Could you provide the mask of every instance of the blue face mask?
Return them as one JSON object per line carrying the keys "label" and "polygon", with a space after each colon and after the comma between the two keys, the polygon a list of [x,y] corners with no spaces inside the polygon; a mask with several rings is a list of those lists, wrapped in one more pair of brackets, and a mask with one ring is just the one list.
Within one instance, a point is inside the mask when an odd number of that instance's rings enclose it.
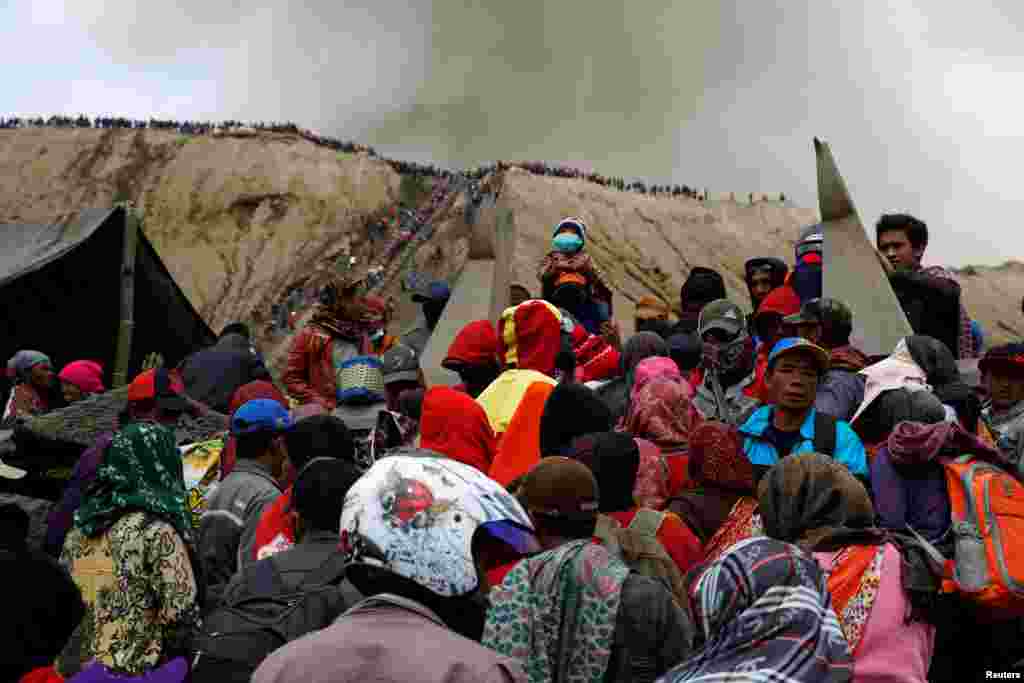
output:
{"label": "blue face mask", "polygon": [[583,239],[578,235],[570,233],[561,233],[554,237],[553,242],[554,249],[562,253],[571,254],[579,251],[583,245]]}

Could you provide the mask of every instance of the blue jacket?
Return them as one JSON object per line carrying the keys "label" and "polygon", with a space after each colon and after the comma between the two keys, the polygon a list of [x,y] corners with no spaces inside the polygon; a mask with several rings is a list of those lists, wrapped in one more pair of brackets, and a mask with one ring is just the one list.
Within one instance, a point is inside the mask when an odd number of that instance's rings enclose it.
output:
{"label": "blue jacket", "polygon": [[[769,467],[778,462],[779,456],[774,445],[765,440],[764,435],[771,421],[773,406],[769,405],[757,409],[739,429],[744,438],[744,450],[752,464]],[[836,425],[836,446],[833,458],[848,468],[853,474],[868,479],[868,469],[865,451],[862,442],[847,422],[839,421]],[[801,439],[793,448],[792,454],[813,452],[814,426],[815,409],[811,408],[800,429]]]}

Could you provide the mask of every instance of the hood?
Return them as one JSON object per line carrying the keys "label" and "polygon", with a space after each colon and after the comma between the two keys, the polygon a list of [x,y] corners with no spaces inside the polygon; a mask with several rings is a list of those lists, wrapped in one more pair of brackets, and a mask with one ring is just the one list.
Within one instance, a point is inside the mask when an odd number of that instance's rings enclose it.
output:
{"label": "hood", "polygon": [[428,390],[423,398],[421,418],[420,446],[438,453],[487,473],[496,453],[496,439],[484,409],[467,394],[442,386],[436,386]]}
{"label": "hood", "polygon": [[442,366],[452,363],[463,364],[472,366],[493,365],[498,363],[498,339],[493,324],[488,320],[478,320],[468,324],[459,331],[449,348]]}
{"label": "hood", "polygon": [[556,358],[561,347],[562,315],[556,307],[545,301],[539,300],[532,300],[504,310],[499,323],[499,359],[506,366],[513,366],[523,370],[533,370],[549,375],[554,372]]}
{"label": "hood", "polygon": [[232,350],[243,350],[248,351],[251,347],[250,341],[240,334],[231,333],[222,337],[216,344],[217,349]]}
{"label": "hood", "polygon": [[867,367],[869,359],[865,354],[858,349],[850,345],[839,347],[831,350],[830,355],[830,369],[839,370],[843,370],[851,372],[858,372]]}
{"label": "hood", "polygon": [[762,300],[757,312],[757,316],[766,313],[776,313],[785,316],[793,315],[799,313],[801,306],[801,301],[795,290],[791,287],[785,285],[774,289]]}
{"label": "hood", "polygon": [[686,280],[681,287],[680,293],[681,303],[692,302],[708,303],[714,301],[727,298],[724,280],[720,273],[709,268],[697,266],[692,268]]}
{"label": "hood", "polygon": [[561,455],[563,450],[569,447],[574,439],[585,434],[610,431],[613,426],[612,416],[609,409],[595,392],[580,384],[572,383],[561,383],[555,387],[546,401],[540,423],[540,448],[542,456]]}

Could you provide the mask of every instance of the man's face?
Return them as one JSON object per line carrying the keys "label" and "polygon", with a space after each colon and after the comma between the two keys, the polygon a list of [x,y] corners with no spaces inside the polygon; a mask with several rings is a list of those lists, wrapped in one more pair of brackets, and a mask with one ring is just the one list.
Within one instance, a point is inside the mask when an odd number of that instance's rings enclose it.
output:
{"label": "man's face", "polygon": [[772,289],[772,280],[771,273],[766,270],[761,270],[753,273],[750,279],[749,288],[752,300],[755,304],[759,304]]}
{"label": "man's face", "polygon": [[924,249],[914,249],[905,231],[901,230],[892,230],[881,233],[878,237],[877,248],[886,258],[895,270],[913,270],[920,262]]}
{"label": "man's face", "polygon": [[985,382],[988,393],[991,398],[993,407],[996,413],[1007,411],[1020,402],[1024,400],[1024,377],[1012,375],[1003,371],[995,370],[986,374]]}
{"label": "man's face", "polygon": [[806,411],[814,404],[818,382],[818,368],[813,359],[808,353],[791,353],[777,360],[774,366],[768,373],[766,378],[773,402],[781,408],[792,411]]}

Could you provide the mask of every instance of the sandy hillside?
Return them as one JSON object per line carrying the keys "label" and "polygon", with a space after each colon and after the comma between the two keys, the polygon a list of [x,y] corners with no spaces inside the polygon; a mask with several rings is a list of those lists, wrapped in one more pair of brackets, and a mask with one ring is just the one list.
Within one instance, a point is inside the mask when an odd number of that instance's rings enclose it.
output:
{"label": "sandy hillside", "polygon": [[[402,293],[401,281],[411,272],[423,278],[455,278],[468,254],[467,193],[465,180],[414,182],[397,174],[387,162],[360,154],[338,153],[293,135],[276,134],[188,137],[165,131],[32,128],[0,131],[0,222],[41,222],[80,208],[130,200],[145,211],[144,229],[191,300],[215,329],[236,318],[260,323],[290,284],[335,265],[344,253],[356,255],[362,263],[379,263],[386,268],[380,291],[399,300],[398,328],[411,322],[416,309]],[[617,297],[617,318],[631,318],[633,300],[653,292],[676,306],[679,288],[692,265],[712,266],[724,272],[731,295],[748,305],[741,264],[752,255],[775,255],[791,261],[793,240],[800,226],[813,222],[818,212],[777,201],[743,202],[648,196],[612,190],[587,181],[536,176],[515,168],[487,179],[483,185],[500,189],[497,204],[514,210],[519,237],[513,264],[515,277],[537,292],[536,264],[549,245],[550,227],[562,216],[579,215],[590,225],[589,251],[607,274]],[[967,306],[996,341],[1024,332],[1019,302],[1024,291],[1024,265],[1013,264],[997,268],[980,268],[962,276]],[[398,229],[376,243],[368,240],[367,225],[400,203],[419,212],[429,227],[400,248],[391,250]]]}

